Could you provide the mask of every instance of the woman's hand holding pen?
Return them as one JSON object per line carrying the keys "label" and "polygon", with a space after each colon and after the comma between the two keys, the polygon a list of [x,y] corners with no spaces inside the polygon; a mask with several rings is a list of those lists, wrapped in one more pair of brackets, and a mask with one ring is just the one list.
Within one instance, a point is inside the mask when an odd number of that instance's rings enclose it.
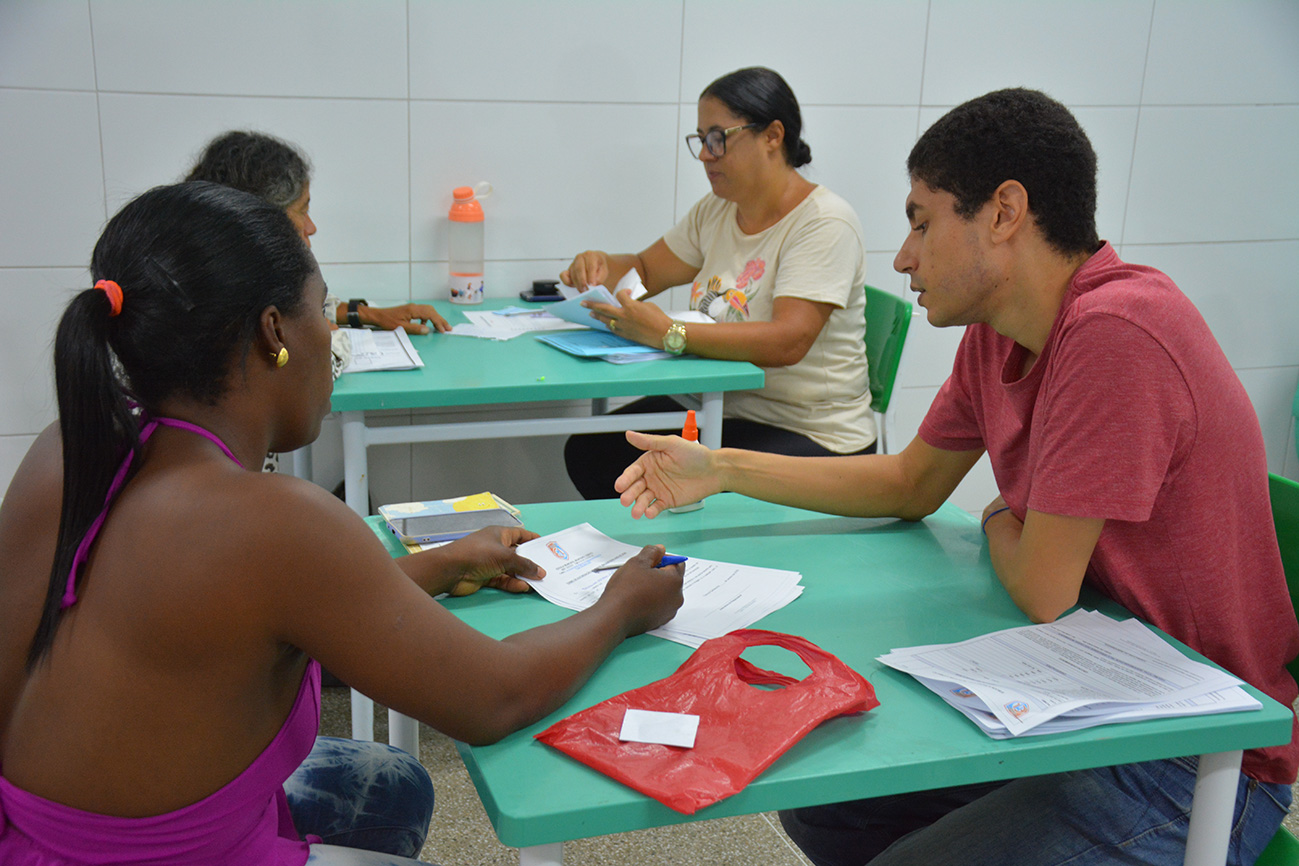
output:
{"label": "woman's hand holding pen", "polygon": [[696,442],[690,442],[678,436],[666,436],[627,431],[627,441],[646,452],[619,476],[614,485],[623,506],[631,506],[633,518],[654,518],[664,510],[698,501],[721,490],[720,475],[715,464],[717,453]]}
{"label": "woman's hand holding pen", "polygon": [[658,566],[666,553],[663,545],[650,545],[645,547],[615,571],[607,582],[599,604],[620,604],[626,624],[626,635],[630,636],[656,628],[671,620],[683,602],[684,563]]}

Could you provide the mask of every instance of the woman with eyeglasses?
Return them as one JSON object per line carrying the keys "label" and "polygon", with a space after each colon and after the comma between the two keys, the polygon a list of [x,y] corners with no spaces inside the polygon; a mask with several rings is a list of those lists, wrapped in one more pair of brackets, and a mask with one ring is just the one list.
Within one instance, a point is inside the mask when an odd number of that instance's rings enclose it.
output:
{"label": "woman with eyeglasses", "polygon": [[[685,138],[691,154],[702,162],[712,189],[675,227],[640,254],[611,254],[593,249],[579,254],[560,276],[569,287],[613,286],[634,267],[648,291],[639,301],[620,291],[617,306],[589,302],[592,315],[618,335],[677,354],[746,361],[765,368],[764,388],[726,394],[723,446],[802,456],[846,455],[874,451],[876,434],[870,403],[864,340],[865,246],[861,226],[849,203],[801,175],[798,169],[811,161],[811,148],[801,139],[802,121],[797,98],[782,77],[771,69],[753,66],[730,73],[709,84],[698,100],[698,130]],[[639,454],[620,433],[573,435],[566,444],[565,457],[570,478],[585,499],[614,497],[613,481]],[[676,285],[691,285],[690,308],[706,313],[714,323],[679,323],[647,300]],[[669,397],[649,397],[617,410],[624,413],[675,411],[683,408]]]}

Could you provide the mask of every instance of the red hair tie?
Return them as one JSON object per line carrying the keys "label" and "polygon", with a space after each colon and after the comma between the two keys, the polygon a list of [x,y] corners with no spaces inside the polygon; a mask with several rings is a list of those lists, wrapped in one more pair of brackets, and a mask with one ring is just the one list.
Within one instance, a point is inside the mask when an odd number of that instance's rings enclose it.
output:
{"label": "red hair tie", "polygon": [[102,290],[108,297],[110,304],[110,317],[114,317],[120,314],[123,303],[123,293],[121,287],[115,281],[109,280],[100,280],[94,284],[94,288]]}

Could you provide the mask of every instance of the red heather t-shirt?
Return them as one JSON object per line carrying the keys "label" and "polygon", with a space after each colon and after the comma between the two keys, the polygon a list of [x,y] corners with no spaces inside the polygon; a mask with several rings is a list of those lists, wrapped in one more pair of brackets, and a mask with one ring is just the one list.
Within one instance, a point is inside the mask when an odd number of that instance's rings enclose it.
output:
{"label": "red heather t-shirt", "polygon": [[[1252,403],[1200,314],[1167,276],[1151,268],[1124,264],[1107,243],[1075,273],[1042,353],[1026,376],[1018,376],[1027,350],[983,324],[967,328],[950,377],[941,389],[918,433],[931,446],[946,450],[987,449],[1000,492],[1020,520],[1029,511],[1106,520],[1085,577],[1093,587],[1289,707],[1299,691],[1283,665],[1299,653],[1299,629],[1284,578],[1270,507],[1264,445]],[[1288,745],[1244,752],[1243,772],[1261,781],[1292,784],[1299,768],[1299,738]]]}

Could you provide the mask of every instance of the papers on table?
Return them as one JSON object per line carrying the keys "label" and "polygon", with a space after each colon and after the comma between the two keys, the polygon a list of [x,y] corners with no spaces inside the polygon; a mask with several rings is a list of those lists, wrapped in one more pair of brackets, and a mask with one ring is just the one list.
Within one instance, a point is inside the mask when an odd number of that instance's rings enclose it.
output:
{"label": "papers on table", "polygon": [[352,362],[341,372],[348,373],[422,368],[424,363],[412,344],[405,330],[400,328],[392,331],[348,328],[344,329],[352,344]]}
{"label": "papers on table", "polygon": [[570,354],[580,357],[632,356],[647,355],[651,354],[655,357],[674,357],[669,353],[620,337],[607,331],[585,330],[547,334],[537,337],[538,341],[546,343]]}
{"label": "papers on table", "polygon": [[1135,618],[1117,622],[1095,611],[1079,610],[1053,623],[1009,629],[957,643],[894,649],[877,660],[915,677],[994,738],[1073,730],[1119,721],[1260,709],[1262,705],[1239,687],[1241,680],[1228,673],[1185,657]]}
{"label": "papers on table", "polygon": [[455,325],[449,333],[454,336],[468,336],[499,340],[507,340],[524,334],[546,331],[575,329],[580,326],[553,317],[543,310],[529,310],[515,307],[494,311],[464,311],[468,324]]}
{"label": "papers on table", "polygon": [[[746,627],[797,598],[802,593],[801,573],[692,558],[685,565],[684,603],[672,620],[649,633],[696,648],[706,640]],[[518,553],[540,564],[546,571],[545,579],[528,581],[540,595],[557,606],[583,611],[599,598],[613,570],[596,571],[598,567],[622,563],[641,549],[608,537],[586,523],[520,544]]]}

